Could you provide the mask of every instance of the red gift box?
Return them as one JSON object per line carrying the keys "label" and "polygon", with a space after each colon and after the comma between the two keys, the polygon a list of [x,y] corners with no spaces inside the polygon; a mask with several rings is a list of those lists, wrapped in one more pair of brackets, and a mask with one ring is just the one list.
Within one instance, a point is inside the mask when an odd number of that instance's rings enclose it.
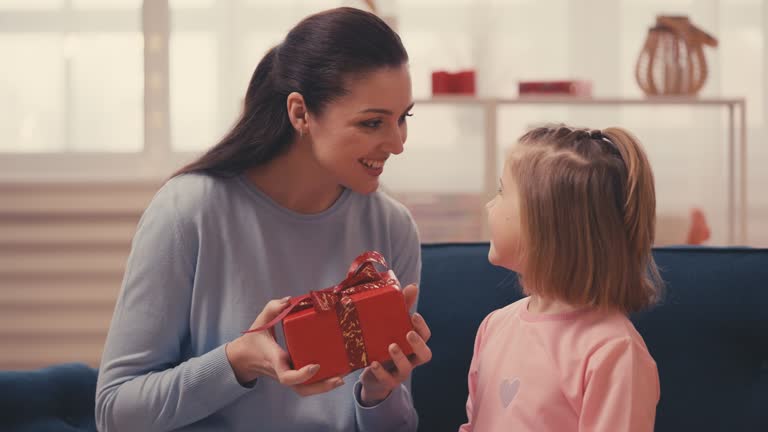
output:
{"label": "red gift box", "polygon": [[317,374],[305,383],[310,383],[337,376],[343,376],[353,371],[367,366],[374,361],[386,363],[391,360],[387,347],[396,342],[406,355],[412,354],[412,348],[405,337],[413,328],[400,286],[392,271],[378,272],[373,264],[378,263],[387,267],[385,259],[378,252],[366,252],[358,257],[351,265],[346,278],[338,285],[291,299],[289,307],[270,323],[263,327],[248,332],[260,331],[271,328],[281,319],[287,348],[294,368],[299,369],[309,364],[319,364],[320,368]]}

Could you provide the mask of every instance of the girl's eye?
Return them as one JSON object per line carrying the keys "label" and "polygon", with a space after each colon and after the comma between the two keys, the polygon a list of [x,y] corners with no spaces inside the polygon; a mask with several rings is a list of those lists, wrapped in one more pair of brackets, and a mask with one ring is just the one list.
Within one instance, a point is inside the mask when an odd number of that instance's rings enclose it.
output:
{"label": "girl's eye", "polygon": [[413,117],[413,114],[409,112],[400,117],[399,122],[401,124],[405,122],[407,117]]}
{"label": "girl's eye", "polygon": [[383,122],[382,120],[378,119],[372,119],[374,120],[370,120],[362,122],[361,121],[361,125],[367,128],[374,129],[378,128]]}

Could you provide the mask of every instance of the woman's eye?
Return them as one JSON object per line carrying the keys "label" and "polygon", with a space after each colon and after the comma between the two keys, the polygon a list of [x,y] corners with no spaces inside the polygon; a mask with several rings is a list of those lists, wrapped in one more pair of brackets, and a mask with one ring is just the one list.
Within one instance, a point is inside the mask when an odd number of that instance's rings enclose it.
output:
{"label": "woman's eye", "polygon": [[373,119],[375,120],[370,120],[362,122],[361,125],[368,128],[375,129],[379,127],[383,122],[382,120],[378,119]]}
{"label": "woman's eye", "polygon": [[400,117],[399,122],[401,124],[405,122],[407,117],[413,117],[413,114],[409,112]]}

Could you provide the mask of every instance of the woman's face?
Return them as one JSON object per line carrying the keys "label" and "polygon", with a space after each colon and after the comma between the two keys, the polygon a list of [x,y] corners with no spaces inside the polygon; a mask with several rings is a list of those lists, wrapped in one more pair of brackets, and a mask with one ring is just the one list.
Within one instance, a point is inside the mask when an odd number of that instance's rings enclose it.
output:
{"label": "woman's face", "polygon": [[368,194],[378,189],[380,177],[390,156],[402,153],[407,135],[407,118],[413,105],[411,82],[408,65],[404,64],[400,67],[379,69],[356,78],[350,78],[347,84],[348,93],[327,105],[319,117],[309,115],[308,130],[314,155],[319,163],[338,183],[359,193]]}

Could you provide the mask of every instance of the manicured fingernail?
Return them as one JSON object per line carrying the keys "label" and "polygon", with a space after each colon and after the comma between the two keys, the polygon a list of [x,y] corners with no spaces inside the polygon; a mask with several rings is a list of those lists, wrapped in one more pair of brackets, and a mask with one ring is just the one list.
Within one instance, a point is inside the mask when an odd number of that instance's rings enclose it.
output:
{"label": "manicured fingernail", "polygon": [[422,319],[421,315],[417,313],[414,313],[411,318],[413,323],[415,323]]}
{"label": "manicured fingernail", "polygon": [[407,334],[407,337],[410,342],[418,342],[418,336],[416,332],[412,331]]}
{"label": "manicured fingernail", "polygon": [[392,353],[398,353],[400,352],[400,348],[395,344],[391,344],[389,348]]}
{"label": "manicured fingernail", "polygon": [[333,385],[336,387],[338,387],[344,384],[344,382],[341,378],[337,378],[339,379],[334,380]]}
{"label": "manicured fingernail", "polygon": [[371,364],[371,368],[375,370],[378,370],[380,368],[380,364],[377,362],[375,362]]}
{"label": "manicured fingernail", "polygon": [[289,296],[285,297],[280,300],[281,303],[285,303],[289,301],[291,297]]}
{"label": "manicured fingernail", "polygon": [[315,373],[320,369],[320,366],[318,365],[312,365],[311,367],[310,365],[309,371],[314,374]]}

